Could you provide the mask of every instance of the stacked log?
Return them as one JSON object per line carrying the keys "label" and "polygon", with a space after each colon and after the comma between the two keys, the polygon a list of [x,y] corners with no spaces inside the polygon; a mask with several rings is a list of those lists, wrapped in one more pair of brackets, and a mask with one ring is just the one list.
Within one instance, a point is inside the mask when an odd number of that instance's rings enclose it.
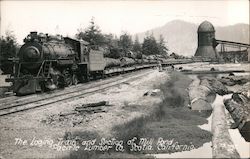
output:
{"label": "stacked log", "polygon": [[121,63],[119,59],[109,58],[106,57],[105,60],[106,64],[105,67],[107,68],[116,67],[121,65]]}
{"label": "stacked log", "polygon": [[154,64],[157,63],[157,60],[153,59],[148,60],[150,61],[150,64]]}
{"label": "stacked log", "polygon": [[138,64],[142,64],[143,62],[143,60],[141,59],[135,59],[136,63]]}
{"label": "stacked log", "polygon": [[233,128],[238,128],[242,136],[246,141],[250,142],[250,99],[245,94],[247,93],[234,93],[231,99],[228,99],[224,101],[224,104],[226,108],[229,112],[231,116],[235,122],[233,126]]}
{"label": "stacked log", "polygon": [[147,59],[147,56],[143,54],[142,55],[142,59]]}
{"label": "stacked log", "polygon": [[148,58],[146,59],[152,60],[156,60],[156,56],[154,55],[150,55],[146,57]]}
{"label": "stacked log", "polygon": [[121,67],[130,66],[131,66],[137,63],[136,62],[134,59],[126,57],[123,57],[120,59]]}

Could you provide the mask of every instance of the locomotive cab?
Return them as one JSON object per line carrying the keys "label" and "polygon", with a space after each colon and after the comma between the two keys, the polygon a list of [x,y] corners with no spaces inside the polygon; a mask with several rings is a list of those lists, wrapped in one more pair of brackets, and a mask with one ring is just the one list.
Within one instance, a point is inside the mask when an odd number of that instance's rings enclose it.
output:
{"label": "locomotive cab", "polygon": [[102,76],[105,67],[105,63],[104,56],[103,52],[98,50],[94,50],[89,47],[89,43],[83,40],[72,39],[72,38],[67,37],[65,38],[64,38],[66,43],[71,45],[71,47],[75,49],[78,55],[78,71],[77,73],[80,80],[81,81],[88,81],[90,77],[96,78],[98,76]]}

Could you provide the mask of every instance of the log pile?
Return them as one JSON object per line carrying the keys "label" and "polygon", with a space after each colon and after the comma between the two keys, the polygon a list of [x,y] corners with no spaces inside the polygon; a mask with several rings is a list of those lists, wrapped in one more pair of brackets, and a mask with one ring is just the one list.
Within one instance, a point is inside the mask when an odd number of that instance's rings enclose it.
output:
{"label": "log pile", "polygon": [[141,64],[143,63],[143,59],[135,59],[136,63]]}
{"label": "log pile", "polygon": [[240,85],[242,85],[248,82],[249,82],[250,76],[229,76],[225,77],[222,77],[220,80],[223,84],[229,86],[233,86],[237,84]]}
{"label": "log pile", "polygon": [[131,66],[137,63],[136,62],[134,59],[126,57],[124,57],[120,59],[121,65],[123,67],[127,66]]}
{"label": "log pile", "polygon": [[121,65],[121,63],[119,59],[109,58],[106,57],[105,60],[106,64],[105,67],[108,68],[119,66]]}
{"label": "log pile", "polygon": [[222,82],[221,82],[217,79],[213,77],[205,76],[207,77],[200,77],[201,81],[201,84],[199,85],[203,85],[210,89],[213,93],[216,93],[220,95],[224,95],[230,93],[226,87],[227,86],[224,86]]}
{"label": "log pile", "polygon": [[231,99],[228,99],[224,101],[224,104],[226,108],[229,112],[231,116],[235,122],[232,128],[238,128],[242,136],[246,141],[250,142],[250,98],[245,95],[247,93],[234,93]]}
{"label": "log pile", "polygon": [[215,97],[215,94],[224,95],[230,92],[228,90],[220,81],[213,77],[206,77],[208,76],[204,77],[195,78],[193,82],[190,84],[189,89],[189,95],[191,103],[190,104],[192,110],[212,110],[212,108],[211,104],[213,101]]}

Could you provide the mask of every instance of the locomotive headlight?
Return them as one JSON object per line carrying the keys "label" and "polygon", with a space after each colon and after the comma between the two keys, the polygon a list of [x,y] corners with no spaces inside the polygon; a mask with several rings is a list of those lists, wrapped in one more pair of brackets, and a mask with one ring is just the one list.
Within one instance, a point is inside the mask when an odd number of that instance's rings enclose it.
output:
{"label": "locomotive headlight", "polygon": [[40,54],[39,50],[35,47],[34,46],[30,46],[26,48],[23,53],[23,57],[25,60],[25,61],[29,62],[34,61],[38,61],[36,60],[40,58]]}

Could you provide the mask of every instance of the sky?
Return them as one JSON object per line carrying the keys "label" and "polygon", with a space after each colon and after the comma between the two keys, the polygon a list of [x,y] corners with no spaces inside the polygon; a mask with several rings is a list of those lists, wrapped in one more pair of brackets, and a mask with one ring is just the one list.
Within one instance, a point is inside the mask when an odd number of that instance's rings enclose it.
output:
{"label": "sky", "polygon": [[77,33],[77,29],[82,28],[87,28],[92,17],[94,17],[96,24],[99,26],[103,33],[110,33],[120,36],[123,32],[127,32],[133,34],[146,31],[153,28],[161,26],[173,20],[182,20],[198,24],[205,20],[209,21],[216,26],[221,26],[232,25],[238,23],[244,23],[249,24],[249,0],[164,0],[152,1],[148,0],[126,1],[110,1],[106,0],[92,1],[69,0],[63,1],[56,0],[46,1],[33,1],[0,0],[0,9],[1,13],[0,30],[1,36],[5,35],[6,30],[12,30],[17,39],[17,41],[20,45],[30,31],[35,31],[53,34],[60,34],[72,37]]}

